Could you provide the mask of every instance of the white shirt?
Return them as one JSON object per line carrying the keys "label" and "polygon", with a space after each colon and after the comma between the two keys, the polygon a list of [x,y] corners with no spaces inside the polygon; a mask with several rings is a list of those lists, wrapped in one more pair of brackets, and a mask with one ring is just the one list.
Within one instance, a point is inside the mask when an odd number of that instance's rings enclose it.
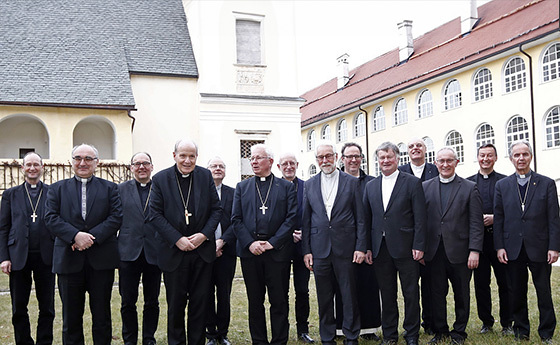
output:
{"label": "white shirt", "polygon": [[339,170],[335,169],[333,173],[327,175],[321,171],[321,191],[323,200],[329,221],[331,217],[331,213],[337,193],[339,180]]}
{"label": "white shirt", "polygon": [[399,172],[398,168],[397,170],[390,175],[388,176],[382,175],[381,187],[382,191],[382,198],[383,202],[384,210],[386,210],[393,190],[395,186]]}
{"label": "white shirt", "polygon": [[414,165],[412,162],[410,164],[412,172],[413,172],[414,176],[418,177],[416,178],[421,178],[422,175],[425,167],[425,163],[419,166]]}

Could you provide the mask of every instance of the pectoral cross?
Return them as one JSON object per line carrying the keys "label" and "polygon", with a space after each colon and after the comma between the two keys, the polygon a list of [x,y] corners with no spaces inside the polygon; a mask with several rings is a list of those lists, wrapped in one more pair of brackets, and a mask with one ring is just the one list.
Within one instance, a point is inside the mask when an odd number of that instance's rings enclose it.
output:
{"label": "pectoral cross", "polygon": [[32,216],[31,214],[32,222],[35,223],[36,221],[37,216],[35,212],[33,212]]}
{"label": "pectoral cross", "polygon": [[267,207],[264,205],[263,205],[258,209],[261,209],[263,215],[265,215],[265,213],[268,208],[269,207]]}
{"label": "pectoral cross", "polygon": [[521,204],[522,212],[524,212],[525,204],[523,203]]}
{"label": "pectoral cross", "polygon": [[185,209],[185,214],[186,224],[189,225],[189,217],[192,216],[192,213],[189,213],[187,209]]}

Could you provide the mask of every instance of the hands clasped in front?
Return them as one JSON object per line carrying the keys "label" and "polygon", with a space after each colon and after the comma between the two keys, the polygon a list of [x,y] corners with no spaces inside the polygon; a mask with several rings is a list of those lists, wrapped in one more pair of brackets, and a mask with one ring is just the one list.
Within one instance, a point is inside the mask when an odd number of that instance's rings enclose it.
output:
{"label": "hands clasped in front", "polygon": [[200,246],[207,238],[204,234],[200,233],[196,233],[192,235],[187,237],[188,236],[183,236],[174,244],[182,251],[190,251],[194,250]]}

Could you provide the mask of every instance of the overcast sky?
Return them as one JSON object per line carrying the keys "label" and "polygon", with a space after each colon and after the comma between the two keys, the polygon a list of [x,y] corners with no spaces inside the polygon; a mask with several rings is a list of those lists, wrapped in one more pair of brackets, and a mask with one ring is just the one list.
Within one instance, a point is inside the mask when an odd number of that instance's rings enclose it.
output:
{"label": "overcast sky", "polygon": [[[398,39],[397,23],[407,20],[413,20],[412,33],[415,38],[455,18],[460,17],[462,12],[468,11],[469,0],[302,0],[297,0],[295,14],[297,38],[299,93],[301,94],[337,76],[336,59],[344,53],[350,54],[349,67],[352,69],[399,46]],[[490,0],[477,0],[478,7]]]}

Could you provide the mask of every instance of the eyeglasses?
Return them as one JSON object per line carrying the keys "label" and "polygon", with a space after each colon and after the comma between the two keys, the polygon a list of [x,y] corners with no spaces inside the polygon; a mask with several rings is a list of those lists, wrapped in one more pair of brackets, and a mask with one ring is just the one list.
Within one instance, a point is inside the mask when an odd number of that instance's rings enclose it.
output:
{"label": "eyeglasses", "polygon": [[292,161],[288,161],[284,162],[280,164],[282,167],[295,166],[297,165],[297,163]]}
{"label": "eyeglasses", "polygon": [[38,168],[42,166],[41,164],[37,163],[27,163],[26,162],[25,167],[29,168],[33,167],[34,168]]}
{"label": "eyeglasses", "polygon": [[259,161],[264,159],[268,159],[270,157],[264,156],[266,157],[256,156],[251,156],[250,158],[249,156],[249,161],[253,162],[254,161]]}
{"label": "eyeglasses", "polygon": [[143,161],[145,162],[134,162],[130,164],[137,167],[143,166],[146,167],[149,167],[152,163],[148,161]]}
{"label": "eyeglasses", "polygon": [[320,155],[316,156],[316,158],[318,161],[322,161],[326,158],[328,160],[329,160],[333,159],[335,155],[331,153],[324,155]]}
{"label": "eyeglasses", "polygon": [[71,158],[76,162],[81,162],[82,160],[86,162],[86,163],[90,163],[98,159],[97,158],[97,157],[86,156],[84,157],[79,156],[75,156]]}
{"label": "eyeglasses", "polygon": [[225,165],[221,164],[213,164],[209,166],[209,169],[213,169],[212,170],[216,169],[220,169],[224,170],[225,169]]}
{"label": "eyeglasses", "polygon": [[343,155],[343,158],[348,158],[346,159],[353,160],[353,159],[357,160],[362,158],[362,155]]}
{"label": "eyeglasses", "polygon": [[448,163],[446,164],[450,165],[457,161],[456,159],[437,159],[436,162],[442,165]]}

